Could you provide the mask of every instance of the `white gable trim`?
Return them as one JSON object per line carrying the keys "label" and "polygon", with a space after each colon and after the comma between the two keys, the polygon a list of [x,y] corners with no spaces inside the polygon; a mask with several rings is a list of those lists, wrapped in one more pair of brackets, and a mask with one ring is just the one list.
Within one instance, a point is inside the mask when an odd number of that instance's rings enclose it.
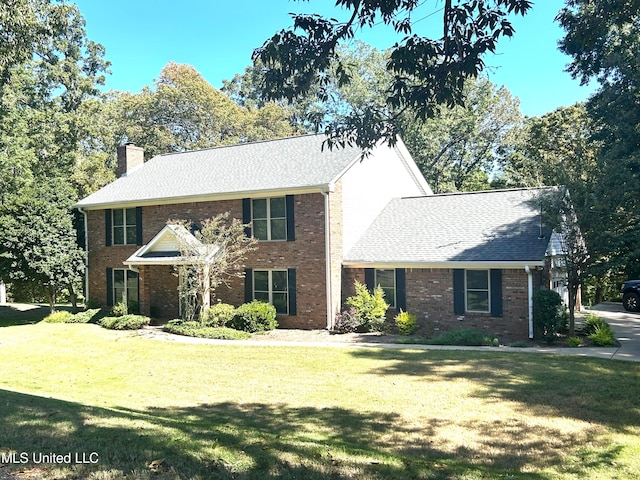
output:
{"label": "white gable trim", "polygon": [[[122,263],[129,266],[140,265],[165,265],[190,264],[190,259],[182,255],[181,251],[185,245],[196,254],[200,254],[208,246],[201,243],[194,235],[181,225],[169,224],[164,227],[149,243],[143,246]],[[205,260],[213,262],[220,249],[217,245],[212,247]]]}

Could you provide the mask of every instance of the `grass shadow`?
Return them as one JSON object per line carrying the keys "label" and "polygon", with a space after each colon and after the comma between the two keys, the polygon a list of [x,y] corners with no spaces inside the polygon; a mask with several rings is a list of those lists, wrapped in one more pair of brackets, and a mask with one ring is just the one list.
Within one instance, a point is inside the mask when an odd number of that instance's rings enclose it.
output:
{"label": "grass shadow", "polygon": [[475,395],[517,402],[527,409],[543,415],[550,414],[604,425],[624,433],[636,433],[640,427],[640,364],[633,362],[614,362],[604,359],[571,356],[516,353],[491,354],[469,351],[425,351],[364,349],[351,352],[355,357],[385,360],[385,366],[371,373],[382,375],[407,375],[419,377],[428,382],[441,379],[468,381],[475,389]]}
{"label": "grass shadow", "polygon": [[[514,425],[506,436],[493,425],[472,425],[473,429],[483,433],[482,439],[452,450],[448,445],[431,441],[435,434],[451,428],[455,420],[433,420],[427,425],[408,423],[396,414],[365,413],[342,408],[299,408],[261,403],[242,404],[229,402],[188,407],[135,409],[96,407],[4,390],[0,390],[0,451],[98,454],[99,463],[58,466],[40,466],[46,479],[63,477],[56,468],[66,468],[72,478],[115,478],[196,479],[338,479],[343,478],[443,480],[453,478],[513,478],[535,480],[555,478],[553,473],[542,473],[547,466],[564,464],[567,445],[591,440],[551,431],[540,432],[537,426]],[[612,450],[598,455],[588,452],[590,469],[614,460],[618,453]],[[513,451],[513,441],[529,437],[525,450]],[[562,448],[555,449],[536,443],[546,436]],[[585,473],[578,464],[574,468],[576,474]]]}
{"label": "grass shadow", "polygon": [[[33,324],[42,321],[50,312],[49,306],[34,304],[8,304],[6,305],[0,305],[0,327],[4,327]],[[63,309],[70,310],[70,308],[62,307],[56,307],[59,309]]]}

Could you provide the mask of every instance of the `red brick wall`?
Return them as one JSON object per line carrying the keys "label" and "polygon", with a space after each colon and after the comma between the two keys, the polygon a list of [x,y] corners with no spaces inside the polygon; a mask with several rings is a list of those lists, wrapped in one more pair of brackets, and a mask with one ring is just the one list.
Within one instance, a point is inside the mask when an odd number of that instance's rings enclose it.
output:
{"label": "red brick wall", "polygon": [[[255,269],[282,269],[295,268],[297,275],[297,316],[281,316],[277,319],[282,327],[309,328],[326,328],[325,252],[324,215],[324,198],[322,193],[295,195],[295,241],[259,242],[257,250],[251,253],[246,263],[247,267]],[[87,211],[89,247],[89,297],[106,304],[106,268],[124,268],[122,262],[137,250],[139,246],[105,246],[104,210]],[[231,217],[242,219],[242,199],[213,202],[200,202],[143,207],[142,217],[143,229],[143,243],[148,243],[166,224],[168,220],[187,220],[196,223],[229,210]],[[178,313],[177,278],[171,274],[170,266],[141,267],[141,311],[155,313],[164,318],[176,317]],[[244,301],[244,279],[238,278],[232,281],[230,287],[220,286],[214,296],[221,301],[240,306]]]}
{"label": "red brick wall", "polygon": [[[462,328],[474,328],[490,334],[495,334],[503,341],[528,339],[529,328],[528,299],[528,278],[524,269],[513,270],[508,268],[502,271],[503,316],[494,318],[490,314],[470,313],[460,316],[455,314],[453,308],[453,269],[406,269],[406,303],[407,311],[417,316],[420,333],[430,336],[436,336],[447,331]],[[344,287],[343,302],[349,296],[354,294],[353,284],[355,279],[364,284],[364,269],[345,269],[343,276]],[[537,288],[542,280],[542,274],[535,273],[534,288]],[[389,317],[394,317],[397,311],[389,312]]]}

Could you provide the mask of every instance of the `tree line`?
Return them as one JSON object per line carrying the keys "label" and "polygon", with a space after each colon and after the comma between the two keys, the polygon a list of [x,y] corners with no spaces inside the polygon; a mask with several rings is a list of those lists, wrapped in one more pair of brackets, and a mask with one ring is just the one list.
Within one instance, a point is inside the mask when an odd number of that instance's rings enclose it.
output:
{"label": "tree line", "polygon": [[[441,36],[421,37],[412,32],[410,14],[419,2],[407,0],[369,3],[337,1],[350,13],[350,21],[342,23],[317,16],[295,16],[293,29],[277,33],[255,52],[253,63],[216,90],[192,67],[169,62],[151,85],[137,93],[101,91],[110,67],[103,47],[87,38],[84,19],[76,6],[54,0],[14,0],[0,4],[0,279],[11,285],[16,300],[48,299],[53,306],[62,292],[72,300],[81,292],[84,256],[82,220],[70,206],[115,178],[116,146],[129,141],[145,147],[145,156],[282,137],[318,131],[325,132],[330,149],[355,142],[366,150],[382,138],[391,142],[400,134],[432,188],[439,193],[487,189],[552,185],[566,185],[589,254],[584,260],[588,296],[595,301],[613,296],[621,278],[640,276],[640,245],[638,232],[640,179],[640,109],[637,26],[640,7],[602,0],[567,0],[557,19],[566,33],[559,47],[572,58],[568,72],[582,82],[599,81],[599,90],[587,102],[559,109],[539,117],[524,117],[508,88],[492,84],[483,73],[483,57],[491,53],[500,37],[514,35],[508,16],[535,8],[526,0],[484,0],[443,2]],[[382,21],[404,34],[405,40],[382,52],[352,38],[358,28],[373,28]]]}

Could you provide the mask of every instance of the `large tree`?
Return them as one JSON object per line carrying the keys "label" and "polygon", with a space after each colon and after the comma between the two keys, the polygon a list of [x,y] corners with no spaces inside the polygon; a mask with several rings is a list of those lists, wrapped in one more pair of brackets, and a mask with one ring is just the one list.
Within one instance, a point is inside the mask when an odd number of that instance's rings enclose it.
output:
{"label": "large tree", "polygon": [[594,80],[600,83],[599,91],[589,100],[587,105],[590,115],[597,121],[598,128],[595,137],[603,145],[598,158],[599,178],[595,187],[593,211],[601,216],[603,224],[602,229],[608,233],[608,264],[617,271],[628,276],[640,276],[640,236],[637,225],[640,220],[640,200],[637,195],[640,190],[640,57],[640,3],[621,0],[567,0],[566,6],[557,17],[567,33],[561,44],[561,49],[573,58],[568,70],[584,83]]}
{"label": "large tree", "polygon": [[0,254],[0,277],[11,280],[36,284],[44,289],[49,300],[51,312],[55,311],[55,305],[61,291],[66,290],[75,307],[76,293],[81,286],[84,269],[84,251],[78,246],[71,208],[76,198],[75,191],[62,179],[41,179],[32,185],[21,189],[18,193],[12,194],[0,208],[0,229],[3,248]]}
{"label": "large tree", "polygon": [[[358,29],[371,28],[381,23],[392,26],[404,38],[392,47],[387,67],[392,79],[386,87],[386,101],[366,106],[363,110],[348,115],[338,124],[319,124],[330,135],[329,144],[353,143],[368,150],[381,138],[394,142],[399,128],[397,120],[406,111],[411,111],[416,118],[423,120],[433,115],[439,105],[461,105],[464,100],[463,88],[467,79],[476,77],[484,68],[483,56],[494,51],[500,37],[513,35],[514,29],[508,17],[514,13],[524,15],[531,7],[530,0],[445,0],[441,9],[441,30],[428,36],[418,35],[413,22],[417,14],[416,10],[425,3],[417,0],[381,0],[370,2],[358,0],[336,0],[336,6],[346,9],[347,17],[344,21],[325,18],[319,15],[294,14],[292,29],[279,31],[254,52],[254,60],[264,64],[263,92],[268,99],[286,99],[290,101],[313,91],[321,102],[328,97],[330,82],[328,73],[333,67],[342,86],[350,81],[348,66],[340,58],[338,46],[354,37]],[[426,2],[435,10],[438,3]]]}
{"label": "large tree", "polygon": [[249,141],[285,137],[295,133],[295,129],[290,125],[286,112],[276,105],[271,104],[250,108],[238,105],[227,96],[212,86],[191,66],[170,62],[161,72],[153,88],[146,87],[138,94],[118,93],[113,100],[112,115],[116,128],[117,143],[126,140],[144,146],[147,157],[170,152],[207,148]]}

